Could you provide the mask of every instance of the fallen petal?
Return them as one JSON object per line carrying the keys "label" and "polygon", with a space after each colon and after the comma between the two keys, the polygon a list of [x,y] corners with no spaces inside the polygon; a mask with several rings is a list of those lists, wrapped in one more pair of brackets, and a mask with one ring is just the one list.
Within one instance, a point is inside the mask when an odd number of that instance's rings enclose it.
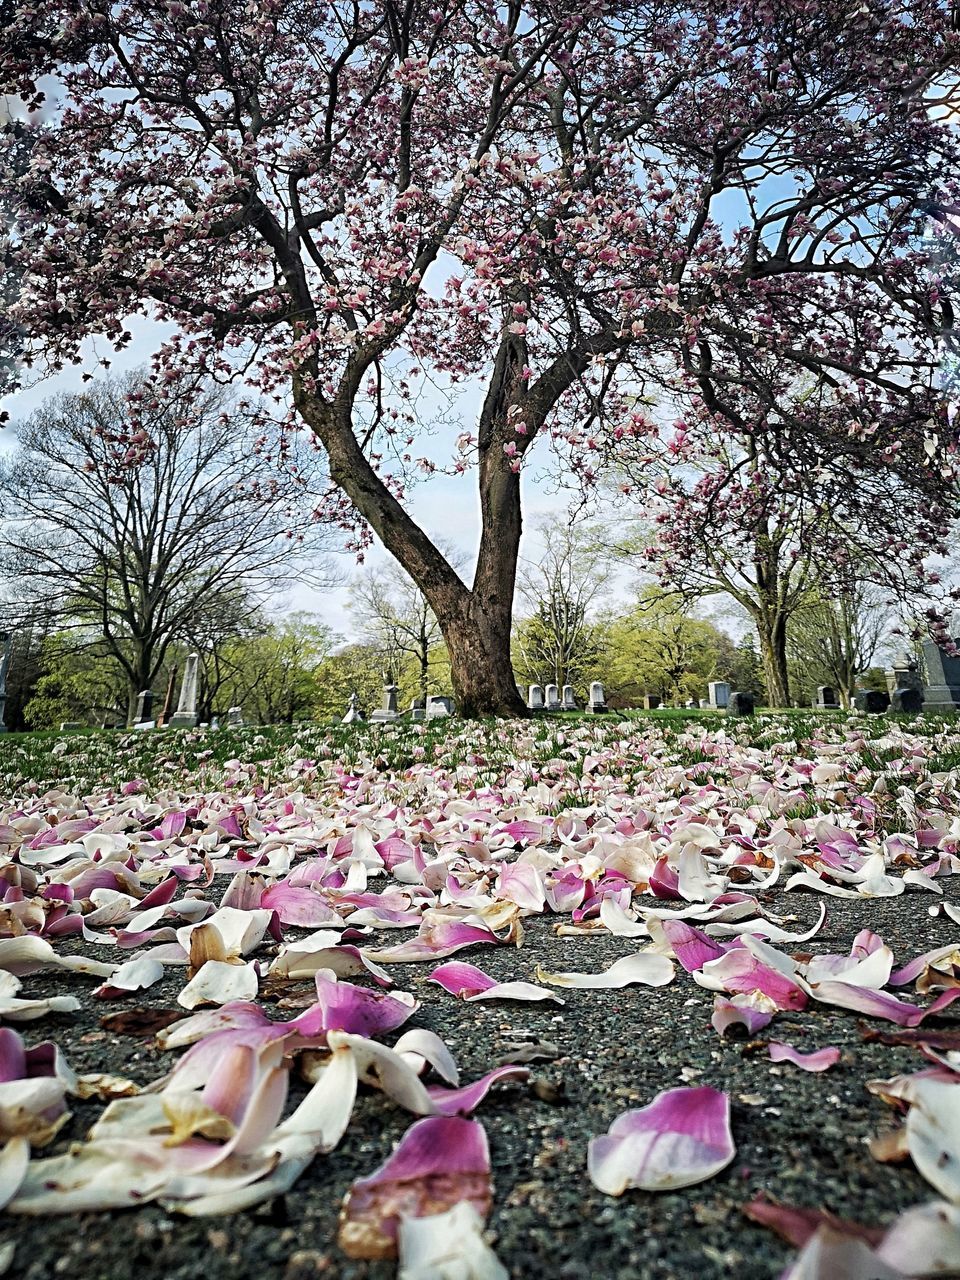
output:
{"label": "fallen petal", "polygon": [[769,1042],[768,1049],[770,1058],[774,1063],[787,1061],[809,1072],[822,1072],[835,1065],[840,1060],[841,1052],[839,1048],[832,1046],[806,1053],[800,1051],[790,1045],[778,1042]]}
{"label": "fallen petal", "polygon": [[489,1212],[492,1199],[489,1154],[485,1132],[479,1123],[457,1117],[432,1116],[411,1125],[390,1157],[369,1177],[355,1181],[348,1194],[341,1214],[338,1241],[345,1253],[352,1258],[388,1258],[396,1255],[400,1218],[420,1218],[443,1213],[465,1200],[483,1221]]}
{"label": "fallen petal", "polygon": [[616,1120],[607,1134],[590,1140],[588,1155],[588,1173],[595,1186],[606,1195],[620,1196],[628,1187],[654,1191],[671,1190],[696,1184],[713,1176],[731,1162],[735,1154],[730,1125],[728,1095],[708,1087],[675,1089],[661,1093],[646,1107],[624,1113]]}

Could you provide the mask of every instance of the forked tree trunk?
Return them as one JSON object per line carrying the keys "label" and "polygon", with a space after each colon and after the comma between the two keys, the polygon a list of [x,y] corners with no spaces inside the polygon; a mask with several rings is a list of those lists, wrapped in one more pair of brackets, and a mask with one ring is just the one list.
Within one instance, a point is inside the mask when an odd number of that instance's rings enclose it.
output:
{"label": "forked tree trunk", "polygon": [[449,655],[454,697],[460,714],[469,718],[484,716],[525,716],[527,709],[519,693],[511,662],[510,639],[510,615],[491,608],[472,592],[466,610],[458,616],[440,620]]}
{"label": "forked tree trunk", "polygon": [[[297,378],[293,394],[300,414],[317,435],[327,451],[331,478],[350,498],[388,550],[416,583],[438,620],[449,652],[454,699],[462,716],[524,716],[529,714],[517,688],[511,664],[511,623],[521,529],[520,475],[512,470],[510,456],[522,456],[561,394],[588,365],[592,352],[569,353],[543,374],[533,389],[525,388],[524,376],[528,356],[524,340],[505,331],[478,423],[479,489],[482,529],[473,586],[469,588],[372,468],[353,432],[352,405],[366,367],[361,360],[345,377],[333,402],[322,401]],[[520,418],[511,418],[511,406],[520,409]],[[522,421],[526,434],[517,434]]]}

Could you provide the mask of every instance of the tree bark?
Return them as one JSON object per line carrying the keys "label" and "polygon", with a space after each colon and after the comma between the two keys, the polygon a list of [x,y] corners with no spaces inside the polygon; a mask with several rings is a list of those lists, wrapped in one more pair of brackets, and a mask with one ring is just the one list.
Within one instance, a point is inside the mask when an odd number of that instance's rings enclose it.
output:
{"label": "tree bark", "polygon": [[472,592],[468,607],[460,616],[439,619],[449,654],[454,697],[460,714],[469,718],[485,716],[524,716],[529,714],[518,690],[511,662],[509,613],[491,608],[489,603]]}
{"label": "tree bark", "polygon": [[771,618],[758,618],[757,623],[764,677],[767,693],[768,705],[774,708],[790,707],[789,676],[787,662],[786,631],[786,618],[779,614]]}

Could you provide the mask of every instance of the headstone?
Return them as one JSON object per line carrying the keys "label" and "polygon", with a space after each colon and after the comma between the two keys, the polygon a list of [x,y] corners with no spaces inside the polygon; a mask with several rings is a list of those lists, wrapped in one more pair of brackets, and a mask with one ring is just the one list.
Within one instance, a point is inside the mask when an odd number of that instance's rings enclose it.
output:
{"label": "headstone", "polygon": [[645,694],[643,698],[643,706],[645,710],[651,710],[659,708],[661,704],[661,699],[657,695]]}
{"label": "headstone", "polygon": [[451,697],[443,695],[437,695],[428,697],[426,709],[426,719],[449,717],[455,715],[455,705]]}
{"label": "headstone", "polygon": [[171,728],[195,728],[199,719],[196,710],[199,654],[193,653],[188,656],[185,665],[177,709],[169,721]]}
{"label": "headstone", "polygon": [[398,685],[390,683],[384,685],[383,705],[371,715],[371,721],[377,721],[382,722],[395,720],[399,714],[397,706]]}
{"label": "headstone", "polygon": [[890,708],[890,695],[884,691],[861,689],[855,691],[854,704],[857,710],[870,714],[881,714]]}
{"label": "headstone", "polygon": [[238,706],[228,708],[227,716],[227,727],[235,728],[244,726],[244,721],[242,707]]}
{"label": "headstone", "polygon": [[421,721],[425,719],[426,715],[425,704],[424,700],[419,698],[413,700],[407,713],[411,720],[416,721]]}
{"label": "headstone", "polygon": [[839,709],[839,702],[836,691],[832,686],[818,686],[813,707],[820,709]]}
{"label": "headstone", "polygon": [[699,701],[692,698],[688,699],[684,706],[687,709],[699,709]]}
{"label": "headstone", "polygon": [[730,694],[727,707],[728,716],[753,716],[755,712],[755,699],[753,694],[746,692],[735,691]]}
{"label": "headstone", "polygon": [[349,724],[365,721],[365,716],[360,704],[359,696],[355,690],[350,693],[348,704],[348,708],[340,723]]}
{"label": "headstone", "polygon": [[607,711],[603,686],[598,680],[590,683],[588,711],[595,714],[601,714]]}
{"label": "headstone", "polygon": [[927,641],[922,645],[926,678],[924,708],[928,711],[941,711],[960,710],[960,656],[952,657],[932,641]]}
{"label": "headstone", "polygon": [[699,709],[712,709],[713,705],[708,697],[707,699],[700,699],[698,703]]}
{"label": "headstone", "polygon": [[577,711],[578,707],[574,693],[573,685],[565,684],[562,691],[561,709],[565,711]]}
{"label": "headstone", "polygon": [[542,687],[535,684],[531,684],[528,689],[528,694],[527,705],[529,710],[533,711],[542,710],[544,707],[544,695]]}
{"label": "headstone", "polygon": [[150,727],[154,727],[154,722],[151,717],[154,696],[152,690],[147,689],[140,692],[138,696],[135,715],[135,727],[144,727],[148,721]]}
{"label": "headstone", "polygon": [[137,721],[133,726],[133,729],[137,731],[154,730],[157,726],[154,720]]}
{"label": "headstone", "polygon": [[0,734],[8,731],[4,720],[5,704],[7,699],[6,684],[12,649],[12,635],[7,632],[0,632]]}
{"label": "headstone", "polygon": [[895,688],[890,698],[890,710],[898,712],[916,714],[924,710],[925,700],[923,691],[913,688],[901,688]]}
{"label": "headstone", "polygon": [[558,687],[554,682],[546,686],[544,692],[545,705],[547,710],[553,712],[561,710],[561,706]]}
{"label": "headstone", "polygon": [[82,722],[65,721],[60,723],[60,731],[65,732],[74,731],[82,729],[84,726]]}
{"label": "headstone", "polygon": [[718,708],[725,708],[728,706],[731,689],[727,682],[719,681],[708,682],[708,691],[709,705]]}

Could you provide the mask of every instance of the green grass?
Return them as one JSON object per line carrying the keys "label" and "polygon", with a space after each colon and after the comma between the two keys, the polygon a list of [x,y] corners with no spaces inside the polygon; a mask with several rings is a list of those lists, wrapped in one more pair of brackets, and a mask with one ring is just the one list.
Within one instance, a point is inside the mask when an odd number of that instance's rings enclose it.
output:
{"label": "green grass", "polygon": [[[151,789],[210,791],[231,783],[233,760],[254,768],[232,785],[272,787],[305,759],[313,761],[321,780],[342,772],[388,772],[412,785],[424,768],[463,772],[468,789],[496,788],[517,771],[542,774],[544,782],[563,784],[555,803],[566,808],[590,803],[589,789],[580,788],[585,757],[606,750],[605,771],[642,779],[657,770],[679,767],[699,782],[712,778],[729,785],[728,753],[713,737],[722,728],[728,744],[780,759],[817,759],[822,741],[841,745],[845,736],[863,740],[861,747],[841,756],[849,770],[865,773],[857,789],[869,789],[868,778],[896,770],[899,785],[915,785],[924,776],[960,769],[960,715],[859,717],[801,709],[762,713],[750,718],[728,718],[717,712],[671,708],[621,713],[544,715],[517,722],[441,720],[352,725],[307,723],[201,731],[173,730],[134,732],[115,730],[44,731],[0,736],[0,800],[59,787],[81,796],[143,778]],[[920,758],[917,766],[902,761],[914,753]]]}

